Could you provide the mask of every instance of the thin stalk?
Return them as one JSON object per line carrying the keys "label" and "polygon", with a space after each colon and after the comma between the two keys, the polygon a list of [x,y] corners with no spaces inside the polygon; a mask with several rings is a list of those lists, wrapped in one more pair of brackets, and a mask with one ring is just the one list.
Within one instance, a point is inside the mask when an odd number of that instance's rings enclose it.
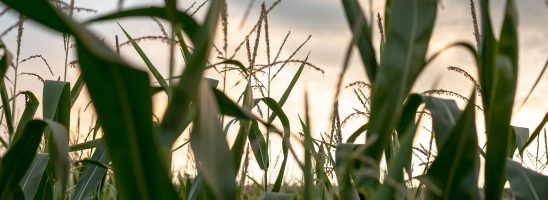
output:
{"label": "thin stalk", "polygon": [[[15,116],[16,106],[16,100],[17,88],[18,71],[19,65],[20,53],[22,40],[22,36],[24,28],[24,26],[23,28],[25,18],[24,16],[20,14],[19,17],[18,29],[17,40],[16,61],[15,62],[14,73],[13,90],[12,94],[14,95],[14,99],[12,102],[12,107],[11,113],[12,119],[14,119],[16,115]],[[9,138],[10,142],[13,138],[13,134],[12,133]],[[13,126],[15,127],[17,122],[13,122]]]}
{"label": "thin stalk", "polygon": [[[271,64],[270,51],[269,28],[268,23],[268,14],[265,9],[264,5],[263,3],[262,10],[265,25],[264,30],[265,28],[265,39],[267,55],[267,64],[269,65],[268,70],[267,91],[267,97],[271,98],[271,70],[272,66],[269,64]],[[266,168],[264,174],[264,191],[268,191],[268,168]],[[267,159],[269,159],[269,140],[270,130],[267,129],[266,138],[267,155]],[[267,116],[270,116],[271,112],[270,108],[267,108]]]}

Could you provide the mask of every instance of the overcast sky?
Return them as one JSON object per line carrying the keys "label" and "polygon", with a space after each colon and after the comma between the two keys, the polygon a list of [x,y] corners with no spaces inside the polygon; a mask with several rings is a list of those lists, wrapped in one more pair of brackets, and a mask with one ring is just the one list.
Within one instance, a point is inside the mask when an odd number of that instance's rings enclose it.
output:
{"label": "overcast sky", "polygon": [[[311,100],[313,132],[317,135],[329,131],[329,120],[334,90],[343,61],[345,51],[350,39],[350,31],[345,20],[341,2],[336,0],[285,0],[268,15],[272,52],[277,50],[287,32],[292,32],[281,54],[281,58],[286,58],[311,34],[311,40],[295,55],[294,59],[304,59],[310,51],[309,61],[324,70],[324,74],[308,68],[304,71],[303,76],[284,108],[292,121],[304,113],[303,98],[304,89],[308,88]],[[522,109],[518,108],[548,58],[548,8],[543,0],[533,0],[521,1],[517,0],[519,19],[519,62],[520,66],[518,90],[512,125],[534,128],[548,110],[548,77],[543,77],[527,104]],[[43,56],[53,68],[54,76],[50,74],[40,60],[31,61],[21,65],[21,72],[37,72],[46,79],[56,79],[63,76],[64,55],[62,37],[30,21],[26,21],[21,53],[21,58],[39,54]],[[414,87],[415,92],[441,88],[457,92],[469,97],[472,85],[465,77],[454,72],[449,72],[446,68],[450,66],[461,67],[477,78],[476,70],[468,53],[464,50],[455,49],[446,52],[423,72]],[[429,52],[430,54],[450,43],[457,41],[466,41],[474,43],[472,22],[469,1],[455,1],[441,0]],[[228,0],[229,30],[229,53],[233,51],[259,17],[261,1],[254,1],[247,21],[240,27],[249,0]],[[160,30],[153,21],[147,18],[118,21],[134,38],[150,35],[161,35]],[[162,73],[167,77],[167,45],[157,41],[148,41],[140,44]],[[96,9],[98,13],[77,13],[75,17],[80,20],[116,10],[117,1],[77,0],[75,6]],[[100,23],[90,27],[109,44],[114,44],[114,35],[120,36],[120,41],[127,41],[115,23]],[[273,96],[278,99],[299,65],[290,65],[273,82]],[[359,80],[366,81],[364,70],[358,55],[353,53],[350,69],[344,79],[346,83]],[[342,118],[352,112],[357,102],[352,90],[344,90],[340,102]],[[494,29],[497,36],[501,25],[504,0],[492,0],[491,10]],[[38,80],[31,77],[20,77],[20,90],[31,90],[41,97],[42,86]],[[123,56],[130,62],[144,69],[144,64],[135,52],[129,45],[121,49]],[[123,8],[151,5],[162,5],[162,0],[126,0]],[[16,12],[10,11],[0,18],[0,32],[16,22]],[[16,48],[16,30],[1,38],[13,53]],[[373,11],[383,13],[384,1],[373,1]],[[241,92],[242,87],[228,88],[228,92],[235,100]],[[264,42],[261,42],[258,63],[266,63],[264,47]],[[164,107],[164,97],[159,96],[157,106],[157,113]],[[69,80],[74,81],[78,73],[78,69],[70,69]],[[193,1],[180,1],[181,10],[189,7]],[[362,119],[358,119],[355,123],[351,123],[345,130],[351,132]],[[73,110],[75,112],[86,105],[87,101],[81,100]],[[374,26],[374,39],[377,46],[379,38],[378,29]],[[360,1],[363,9],[369,12],[368,1]],[[202,21],[204,8],[197,14],[198,21]],[[222,41],[219,33],[216,46],[222,46]],[[237,58],[247,60],[241,50]],[[211,72],[207,75],[218,79],[218,74]],[[300,130],[298,123],[293,123],[294,131]],[[432,88],[438,79],[442,80],[436,88]],[[269,0],[265,4],[270,5],[275,1]],[[13,77],[13,71],[9,71],[8,75]],[[236,82],[235,77],[230,83]]]}

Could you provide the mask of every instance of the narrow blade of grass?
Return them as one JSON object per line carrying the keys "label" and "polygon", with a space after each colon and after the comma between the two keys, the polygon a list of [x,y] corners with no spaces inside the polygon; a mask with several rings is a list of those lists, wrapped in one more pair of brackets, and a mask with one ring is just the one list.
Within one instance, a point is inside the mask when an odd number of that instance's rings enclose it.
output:
{"label": "narrow blade of grass", "polygon": [[159,73],[157,69],[152,63],[148,57],[142,49],[133,39],[125,29],[119,24],[118,25],[123,32],[131,43],[135,50],[139,55],[145,64],[156,80],[160,85],[166,92],[169,95],[168,89],[169,87],[166,81],[163,76]]}

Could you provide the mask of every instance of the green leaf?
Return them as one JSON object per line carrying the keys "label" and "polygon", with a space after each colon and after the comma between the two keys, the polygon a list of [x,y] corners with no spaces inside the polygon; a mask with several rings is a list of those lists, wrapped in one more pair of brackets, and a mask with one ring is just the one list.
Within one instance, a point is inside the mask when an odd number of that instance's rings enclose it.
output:
{"label": "green leaf", "polygon": [[479,157],[477,151],[478,146],[475,122],[475,95],[473,95],[447,140],[453,142],[448,142],[443,145],[438,155],[425,176],[421,180],[427,187],[428,197],[432,199],[479,199],[479,191],[477,184],[479,173]]}
{"label": "green leaf", "polygon": [[22,189],[26,200],[34,199],[35,195],[37,191],[41,180],[48,163],[48,155],[46,154],[37,154],[28,170],[25,175],[19,183],[19,185]]}
{"label": "green leaf", "polygon": [[316,191],[314,190],[315,186],[312,167],[312,153],[314,149],[312,141],[312,138],[309,126],[308,107],[308,99],[305,93],[306,113],[306,122],[303,122],[301,118],[299,117],[300,122],[303,129],[304,137],[304,156],[305,162],[303,171],[304,177],[304,199],[314,199]]}
{"label": "green leaf", "polygon": [[[493,79],[490,85],[491,87],[488,104],[484,105],[486,112],[487,148],[485,159],[485,165],[486,169],[505,168],[511,133],[511,129],[510,124],[517,85],[518,69],[518,46],[517,23],[517,12],[513,0],[508,0],[506,3],[505,17],[503,22],[501,35],[498,44],[497,52],[491,73]],[[500,199],[502,194],[505,182],[504,170],[485,170],[485,189],[486,199]]]}
{"label": "green leaf", "polygon": [[[54,8],[45,0],[32,1],[28,0],[3,0],[5,4],[20,12],[29,18],[49,27],[62,32],[73,34],[77,42],[77,52],[82,73],[103,128],[105,145],[113,162],[113,170],[116,177],[118,193],[121,198],[133,199],[138,198],[163,198],[172,199],[177,196],[170,181],[164,160],[157,147],[152,133],[150,88],[148,78],[146,73],[132,68],[118,57],[96,37],[81,26]],[[28,6],[30,2],[34,6]]]}
{"label": "green leaf", "polygon": [[112,162],[119,194],[124,198],[175,198],[176,194],[168,176],[167,166],[154,137],[152,129],[152,112],[151,91],[147,74],[120,63],[110,62],[96,57],[78,42],[78,54],[83,75],[100,121],[104,131],[103,139]]}
{"label": "green leaf", "polygon": [[347,143],[354,143],[358,136],[365,132],[366,131],[368,127],[368,123],[366,123],[360,127],[350,135],[346,142]]}
{"label": "green leaf", "polygon": [[361,153],[367,146],[363,144],[340,144],[336,146],[335,170],[336,174],[339,185],[339,193],[342,200],[360,199],[359,198],[357,190],[352,181],[352,178],[354,171],[359,170],[363,165],[356,161],[360,159],[364,159]]}
{"label": "green leaf", "polygon": [[14,136],[13,141],[17,141],[18,140],[23,128],[25,127],[27,123],[33,119],[36,112],[38,108],[39,103],[35,96],[32,92],[28,91],[21,92],[23,93],[21,94],[25,94],[26,99],[25,104],[25,108],[23,112],[23,114],[20,119]]}
{"label": "green leaf", "polygon": [[[14,133],[13,117],[11,114],[11,107],[10,107],[8,94],[4,83],[4,78],[0,78],[0,93],[2,102],[2,106],[6,120],[6,123],[9,135],[13,135]],[[12,57],[10,51],[9,53],[6,48],[5,53],[0,60],[0,77],[4,77],[8,69],[10,64],[12,61]]]}
{"label": "green leaf", "polygon": [[357,0],[343,0],[342,3],[344,7],[347,21],[348,21],[350,29],[353,34],[358,34],[353,36],[356,40],[356,44],[360,52],[361,59],[366,71],[368,79],[374,83],[378,67],[375,51],[373,47],[372,41],[371,25],[367,23],[365,16]]}
{"label": "green leaf", "polygon": [[259,128],[257,121],[252,121],[251,128],[251,130],[248,137],[251,148],[254,154],[256,160],[260,168],[261,169],[266,171],[267,170],[269,165],[268,152],[268,147],[266,141]]}
{"label": "green leaf", "polygon": [[[251,121],[242,119],[239,120],[240,126],[236,138],[231,148],[231,152],[234,163],[234,169],[237,174],[239,170],[245,147],[247,143],[247,139],[251,130]],[[253,105],[253,95],[250,82],[249,81],[244,93],[243,107],[250,109]]]}
{"label": "green leaf", "polygon": [[122,26],[118,23],[119,26],[122,30],[128,39],[131,43],[135,50],[139,55],[145,64],[156,80],[165,91],[169,88],[167,83],[163,76],[159,73],[157,69],[152,63],[148,57],[145,53],[141,48],[133,39]]}
{"label": "green leaf", "polygon": [[232,199],[236,197],[235,172],[233,163],[228,144],[218,118],[219,113],[219,109],[214,100],[213,94],[203,79],[198,86],[200,89],[195,103],[197,107],[197,113],[193,125],[193,130],[190,136],[190,144],[193,151],[196,163],[200,163],[199,168],[200,174],[203,178],[208,190],[212,192],[212,196],[218,199]]}
{"label": "green leaf", "polygon": [[87,149],[95,148],[101,144],[103,143],[101,138],[97,139],[96,139],[84,142],[70,146],[69,149],[70,152],[86,150]]}
{"label": "green leaf", "polygon": [[403,169],[409,166],[410,164],[412,153],[413,141],[415,137],[417,129],[417,125],[413,122],[406,128],[404,133],[400,133],[400,147],[390,161],[390,165],[388,168],[388,174],[384,177],[384,182],[376,192],[373,199],[395,199],[399,196],[402,191],[406,191],[407,189],[405,185],[403,174]]}
{"label": "green leaf", "polygon": [[289,146],[289,142],[291,134],[290,129],[290,124],[288,119],[285,113],[282,109],[279,103],[271,98],[267,97],[262,99],[261,99],[273,112],[278,118],[282,124],[284,130],[282,138],[282,146],[283,160],[277,177],[274,185],[271,191],[274,192],[279,192],[281,188],[282,183],[287,162]]}
{"label": "green leaf", "polygon": [[[371,117],[369,121],[368,133],[366,138],[369,143],[372,143],[370,148],[365,149],[366,157],[370,157],[375,165],[379,165],[383,151],[388,143],[389,139],[402,112],[403,102],[425,63],[424,59],[428,46],[437,10],[437,1],[423,0],[395,0],[391,2],[391,20],[388,26],[389,31],[387,35],[386,45],[383,51],[383,56],[372,89]],[[378,183],[378,179],[371,178],[367,179],[361,179],[356,184],[361,188],[367,188],[372,187]]]}
{"label": "green leaf", "polygon": [[548,176],[543,175],[532,170],[525,168],[518,163],[514,161],[508,159],[506,166],[506,176],[510,184],[510,188],[516,200],[539,200],[548,198],[548,191],[546,187],[548,184]]}
{"label": "green leaf", "polygon": [[73,106],[80,95],[82,89],[84,85],[84,80],[82,75],[79,75],[79,76],[73,87],[70,92],[71,92],[71,107]]}
{"label": "green leaf", "polygon": [[32,163],[36,154],[38,146],[42,138],[42,134],[47,126],[51,130],[52,146],[49,147],[51,156],[55,164],[55,175],[59,185],[57,189],[62,199],[64,196],[70,165],[68,158],[67,131],[62,125],[56,122],[48,120],[33,120],[28,122],[23,130],[19,140],[15,142],[4,156],[0,162],[0,199],[12,199],[17,197],[17,191],[21,191],[19,184],[25,175]]}
{"label": "green leaf", "polygon": [[438,149],[441,149],[449,137],[453,128],[454,128],[461,113],[455,101],[453,100],[422,96],[421,98],[425,103],[427,108],[430,112],[432,114],[434,133],[435,138]]}
{"label": "green leaf", "polygon": [[44,82],[43,93],[48,95],[43,95],[42,105],[43,111],[43,119],[51,119],[56,121],[64,125],[67,130],[69,129],[70,125],[70,110],[71,106],[70,99],[70,83],[66,82],[56,81],[50,81],[48,80]]}
{"label": "green leaf", "polygon": [[[288,86],[285,90],[280,99],[277,103],[282,107],[284,105],[292,91],[301,74],[308,59],[308,56],[307,56],[304,61],[299,68],[293,77]],[[269,123],[273,122],[277,114],[276,112],[273,112],[269,118],[268,119],[268,123]]]}
{"label": "green leaf", "polygon": [[522,149],[527,141],[527,140],[529,137],[529,129],[527,128],[522,127],[512,126],[512,134],[509,136],[512,138],[510,142],[511,143],[511,147],[509,152],[508,153],[508,157],[511,159],[517,149]]}
{"label": "green leaf", "polygon": [[[100,165],[92,163],[88,163],[79,180],[75,187],[73,194],[72,193],[71,199],[77,200],[78,199],[93,199],[93,194],[97,189],[97,188],[106,175],[107,169]],[[93,154],[91,159],[104,165],[108,166],[110,160],[109,159],[106,151],[103,145],[98,145]]]}
{"label": "green leaf", "polygon": [[[160,143],[165,150],[170,148],[182,132],[181,127],[185,125],[181,123],[190,108],[189,105],[191,101],[198,93],[198,86],[203,76],[213,38],[217,25],[220,10],[222,6],[220,1],[213,1],[210,5],[204,24],[196,32],[196,34],[189,34],[194,43],[194,50],[192,55],[189,59],[178,84],[173,89],[172,98],[164,115],[162,123],[160,125],[159,133]],[[187,27],[183,22],[183,28]]]}

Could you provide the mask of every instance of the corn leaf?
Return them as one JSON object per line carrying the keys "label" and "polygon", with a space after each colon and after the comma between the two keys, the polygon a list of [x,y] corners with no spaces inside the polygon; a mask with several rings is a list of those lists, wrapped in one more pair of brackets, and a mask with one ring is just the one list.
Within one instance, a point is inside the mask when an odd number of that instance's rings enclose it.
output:
{"label": "corn leaf", "polygon": [[[375,161],[376,165],[380,164],[382,153],[389,141],[390,136],[402,113],[403,102],[425,63],[424,59],[427,49],[432,31],[437,8],[437,1],[421,0],[395,0],[391,2],[391,21],[388,25],[390,31],[387,34],[386,43],[381,60],[381,64],[378,71],[373,85],[371,99],[371,117],[369,121],[368,133],[366,139],[373,144],[365,150],[366,157],[369,157]],[[356,184],[362,188],[370,188],[375,186],[379,182],[375,178],[367,177],[357,178]]]}
{"label": "corn leaf", "polygon": [[479,189],[476,187],[479,175],[479,156],[476,149],[478,145],[475,122],[475,94],[470,99],[470,100],[463,113],[460,117],[447,140],[452,142],[445,143],[440,150],[438,155],[425,176],[421,180],[427,187],[427,194],[430,199],[479,199]]}
{"label": "corn leaf", "polygon": [[548,176],[539,173],[529,169],[525,168],[518,163],[511,160],[507,160],[506,168],[506,176],[510,184],[510,188],[516,200],[539,200],[548,198]]}
{"label": "corn leaf", "polygon": [[26,173],[22,180],[19,183],[19,184],[23,191],[26,200],[30,200],[35,198],[34,197],[37,191],[42,178],[48,163],[48,155],[46,154],[37,154],[32,163],[29,169]]}
{"label": "corn leaf", "polygon": [[68,148],[67,130],[62,125],[54,121],[46,120],[33,120],[27,123],[20,136],[21,139],[14,143],[4,156],[0,162],[0,199],[13,199],[20,195],[17,193],[22,191],[19,185],[32,163],[36,155],[39,144],[43,135],[42,134],[47,126],[51,130],[52,146],[50,146],[50,153],[55,164],[55,175],[59,184],[58,193],[62,199],[64,196],[64,189],[66,185],[69,171]]}
{"label": "corn leaf", "polygon": [[93,199],[93,193],[94,193],[106,174],[107,169],[103,166],[108,166],[110,160],[109,159],[106,151],[104,145],[100,144],[95,150],[95,151],[90,159],[104,165],[102,166],[91,162],[86,165],[85,169],[80,177],[80,178],[75,187],[74,191],[71,196],[71,199],[77,200],[78,199]]}
{"label": "corn leaf", "polygon": [[[486,117],[487,142],[486,159],[485,165],[486,169],[505,169],[507,154],[510,148],[510,144],[511,129],[510,124],[517,85],[518,69],[518,46],[517,23],[517,12],[513,0],[506,1],[506,7],[500,40],[498,43],[497,53],[495,57],[495,65],[492,66],[492,76],[491,89],[488,104],[484,106],[487,112]],[[485,170],[485,189],[486,199],[500,199],[502,194],[505,182],[504,170]]]}
{"label": "corn leaf", "polygon": [[368,24],[364,14],[357,0],[342,0],[346,16],[350,29],[354,33],[359,35],[352,36],[356,39],[356,44],[359,50],[362,61],[368,78],[371,82],[375,81],[378,66],[375,52],[372,41],[371,24]]}

